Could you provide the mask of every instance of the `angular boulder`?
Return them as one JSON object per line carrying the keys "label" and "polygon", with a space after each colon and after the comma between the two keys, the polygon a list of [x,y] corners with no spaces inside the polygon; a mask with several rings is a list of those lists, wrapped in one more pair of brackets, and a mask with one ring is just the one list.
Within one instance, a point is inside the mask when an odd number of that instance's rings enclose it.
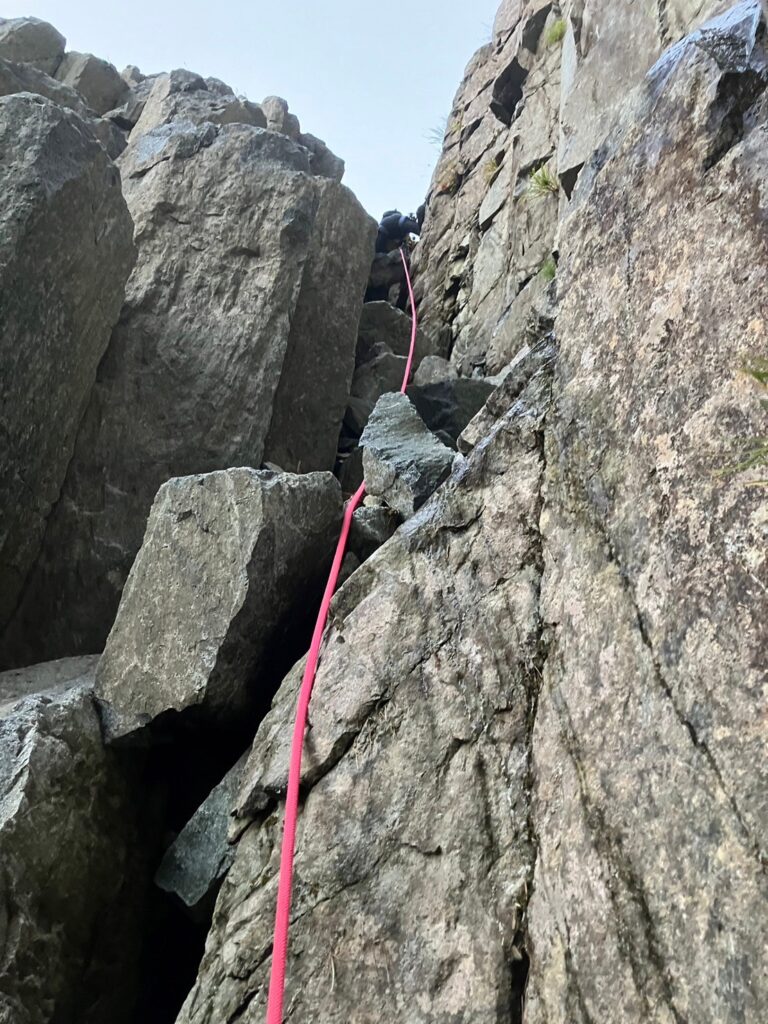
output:
{"label": "angular boulder", "polygon": [[49,513],[57,502],[99,364],[123,300],[125,284],[134,262],[131,219],[121,192],[119,174],[85,122],[77,115],[38,96],[24,94],[0,97],[0,188],[4,197],[0,217],[0,323],[0,507],[4,513],[0,537],[0,625],[7,621],[17,604],[28,572],[38,554]]}
{"label": "angular boulder", "polygon": [[316,175],[330,178],[341,183],[345,170],[345,162],[331,151],[324,141],[309,133],[301,133],[298,142],[310,151],[310,171]]}
{"label": "angular boulder", "polygon": [[0,19],[0,58],[19,63],[31,64],[47,74],[54,75],[65,53],[66,40],[51,24],[36,18],[17,18],[15,19]]}
{"label": "angular boulder", "polygon": [[90,54],[71,51],[67,53],[57,68],[55,78],[76,90],[92,110],[101,115],[118,106],[127,96],[130,88],[113,65]]}
{"label": "angular boulder", "polygon": [[25,92],[41,95],[64,107],[73,110],[86,120],[90,120],[92,116],[82,98],[74,89],[46,74],[31,64],[16,63],[0,58],[0,95],[4,96]]}
{"label": "angular boulder", "polygon": [[90,1024],[130,1023],[139,941],[135,886],[143,856],[138,850],[129,794],[112,755],[104,750],[98,716],[92,697],[95,660],[35,666],[18,673],[0,673],[0,696],[14,691],[25,699],[0,705],[0,856],[3,866],[0,888],[3,910],[0,923],[4,959],[0,971],[0,1018],[12,1024],[48,1024],[52,1019]]}
{"label": "angular boulder", "polygon": [[[244,125],[195,125],[181,120],[142,134],[136,128],[120,161],[125,195],[135,223],[139,258],[128,286],[125,306],[100,370],[60,502],[24,600],[4,641],[12,663],[100,650],[112,624],[124,582],[143,537],[147,515],[159,487],[171,477],[241,465],[262,465],[268,437],[294,454],[302,469],[323,464],[331,470],[354,355],[356,318],[363,301],[354,283],[364,281],[375,227],[346,188],[309,174],[308,151],[281,135]],[[294,382],[283,378],[304,354],[324,383],[313,391],[301,364]],[[324,328],[317,344],[327,345],[332,359],[312,347],[312,319]],[[302,393],[306,415],[290,418],[285,410]],[[278,388],[285,430],[272,429]],[[305,418],[318,416],[314,438]],[[332,251],[337,241],[349,246],[345,253]]]}
{"label": "angular boulder", "polygon": [[349,539],[350,550],[357,556],[361,563],[367,559],[393,535],[400,524],[401,518],[395,510],[382,505],[375,507],[362,506],[354,512]]}
{"label": "angular boulder", "polygon": [[261,106],[267,119],[267,126],[270,130],[278,132],[296,141],[300,141],[301,130],[298,118],[289,112],[289,106],[286,100],[277,96],[268,96],[262,102]]}
{"label": "angular boulder", "polygon": [[[364,304],[360,318],[358,333],[357,362],[361,364],[378,354],[384,346],[399,356],[407,356],[410,350],[412,327],[411,316],[387,302],[377,301]],[[433,353],[434,349],[433,342],[420,328],[417,333],[413,365],[416,370],[423,358]]]}
{"label": "angular boulder", "polygon": [[427,427],[407,396],[399,393],[390,393],[380,398],[361,436],[360,445],[363,450],[363,467],[367,490],[371,494],[382,498],[406,519],[421,507],[450,473],[455,453],[438,439]]}
{"label": "angular boulder", "polygon": [[294,619],[304,616],[296,600],[314,594],[329,563],[342,513],[340,488],[331,473],[298,476],[244,468],[170,480],[161,488],[152,507],[143,544],[132,569],[97,674],[97,696],[102,706],[106,733],[110,741],[134,735],[170,712],[191,711],[209,722],[230,725],[264,698],[258,687],[259,671]]}
{"label": "angular boulder", "polygon": [[179,898],[194,918],[205,918],[211,913],[218,888],[234,860],[235,848],[228,840],[230,820],[236,803],[246,759],[245,754],[229,771],[195,813],[166,852],[155,876],[155,884],[165,891],[173,894]]}
{"label": "angular boulder", "polygon": [[483,406],[490,395],[495,389],[495,385],[488,381],[476,378],[461,378],[452,380],[443,380],[435,383],[409,386],[407,394],[422,419],[430,430],[441,437],[451,447],[456,448],[458,438],[469,422]]}
{"label": "angular boulder", "polygon": [[439,355],[428,355],[422,361],[415,373],[413,379],[413,384],[418,386],[437,383],[458,378],[458,372],[453,364]]}

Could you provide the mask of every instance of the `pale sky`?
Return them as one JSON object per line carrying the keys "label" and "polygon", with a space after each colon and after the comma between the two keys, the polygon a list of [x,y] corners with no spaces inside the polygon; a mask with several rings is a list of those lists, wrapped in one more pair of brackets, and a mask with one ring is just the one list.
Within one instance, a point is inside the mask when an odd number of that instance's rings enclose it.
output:
{"label": "pale sky", "polygon": [[412,212],[423,199],[440,149],[426,137],[445,120],[465,66],[476,49],[489,39],[498,0],[391,0],[374,4],[352,0],[253,0],[129,0],[119,5],[99,0],[2,0],[3,17],[35,16],[51,22],[67,37],[69,49],[94,53],[121,68],[135,63],[145,74],[180,67],[221,79],[256,102],[271,94],[284,95],[304,129],[322,138],[347,164],[345,180],[376,219],[389,207]]}

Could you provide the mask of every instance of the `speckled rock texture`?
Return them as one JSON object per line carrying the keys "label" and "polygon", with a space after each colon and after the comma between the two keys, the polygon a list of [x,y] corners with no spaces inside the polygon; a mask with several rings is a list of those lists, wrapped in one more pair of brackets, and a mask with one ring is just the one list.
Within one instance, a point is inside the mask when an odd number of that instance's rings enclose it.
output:
{"label": "speckled rock texture", "polygon": [[[765,919],[768,912],[765,691],[768,608],[766,468],[747,459],[766,432],[765,392],[749,369],[765,358],[766,209],[768,205],[766,27],[756,0],[746,0],[667,51],[618,111],[607,135],[587,162],[559,219],[555,330],[520,357],[476,420],[452,477],[348,581],[336,598],[320,665],[306,741],[287,999],[288,1019],[369,1024],[382,1020],[606,1024],[758,1024],[768,1007]],[[178,1023],[260,1022],[264,1014],[290,727],[302,663],[286,679],[256,737],[235,809],[236,860],[221,890],[199,976]]]}
{"label": "speckled rock texture", "polygon": [[143,538],[147,515],[158,488],[170,477],[240,465],[257,466],[268,458],[287,469],[332,469],[354,361],[358,316],[376,228],[350,191],[336,182],[309,174],[309,152],[283,135],[242,124],[199,124],[180,119],[141,134],[135,128],[120,162],[124,191],[134,223],[138,256],[124,305],[85,413],[60,501],[48,525],[42,551],[2,647],[9,665],[100,650],[112,623],[126,577]]}
{"label": "speckled rock texture", "polygon": [[58,499],[99,364],[120,311],[125,284],[134,262],[131,219],[120,189],[120,176],[83,118],[40,96],[25,93],[0,97],[0,186],[4,198],[0,212],[0,597],[0,627],[13,615],[29,572],[39,552],[48,519]]}
{"label": "speckled rock texture", "polygon": [[170,712],[205,711],[208,719],[233,721],[258,699],[258,673],[272,646],[280,643],[286,623],[303,595],[313,595],[319,588],[331,557],[342,514],[341,494],[337,480],[329,473],[296,475],[238,468],[199,476],[172,479],[160,489],[150,512],[144,541],[128,578],[118,613],[99,665],[96,690],[109,740],[133,736]]}

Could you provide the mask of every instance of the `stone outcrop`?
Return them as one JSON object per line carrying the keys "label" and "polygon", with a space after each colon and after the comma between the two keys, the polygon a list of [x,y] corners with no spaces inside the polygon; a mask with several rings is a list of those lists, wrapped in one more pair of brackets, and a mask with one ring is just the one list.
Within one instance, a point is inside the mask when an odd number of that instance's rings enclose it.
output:
{"label": "stone outcrop", "polygon": [[[130,1024],[263,1024],[270,968],[283,813],[295,709],[320,581],[341,515],[340,499],[368,476],[328,621],[305,735],[285,1019],[330,1024],[476,1024],[760,1024],[768,1011],[765,667],[768,662],[768,364],[765,289],[768,260],[768,12],[762,0],[683,0],[623,5],[605,0],[502,0],[490,42],[474,56],[458,94],[430,193],[424,233],[413,254],[425,338],[410,396],[399,394],[409,335],[406,317],[385,302],[360,313],[361,293],[406,308],[399,252],[371,260],[372,225],[338,184],[339,167],[277,96],[261,104],[267,127],[205,120],[234,99],[225,83],[186,72],[148,79],[126,68],[127,98],[101,120],[130,141],[120,162],[140,254],[46,537],[6,643],[22,659],[39,642],[97,650],[144,530],[154,486],[160,489],[104,655],[0,675],[0,781],[23,801],[0,799],[2,879],[0,1019],[18,1024]],[[14,80],[53,81],[32,64],[13,63]],[[99,674],[99,723],[84,674]],[[138,996],[134,970],[137,938],[145,940]]]}
{"label": "stone outcrop", "polygon": [[336,443],[354,363],[357,323],[375,227],[346,187],[309,174],[309,152],[282,135],[241,124],[197,125],[182,119],[140,135],[138,125],[120,162],[125,196],[134,222],[138,256],[123,308],[84,417],[59,506],[50,521],[43,549],[5,643],[8,664],[101,649],[112,622],[125,578],[142,541],[147,514],[157,490],[168,477],[285,458],[284,469],[333,469]]}
{"label": "stone outcrop", "polygon": [[145,101],[135,126],[137,134],[144,134],[163,125],[182,119],[196,124],[209,123],[220,125],[238,123],[261,127],[267,127],[266,116],[257,104],[238,98],[227,86],[209,88],[208,83],[200,76],[180,68],[155,79]]}
{"label": "stone outcrop", "polygon": [[430,187],[422,243],[415,254],[416,290],[424,326],[464,372],[497,372],[525,341],[526,320],[555,272],[558,219],[586,157],[598,146],[617,109],[663,49],[714,13],[730,6],[728,0],[666,0],[658,4],[635,4],[620,14],[611,0],[564,0],[512,0],[501,5],[494,23],[492,40],[471,59],[448,118],[444,146]]}
{"label": "stone outcrop", "polygon": [[0,888],[3,910],[0,922],[3,956],[0,972],[0,1019],[15,1024],[47,1024],[52,1020],[101,1024],[111,1021],[130,1024],[140,935],[133,900],[143,855],[138,849],[126,782],[112,756],[103,747],[98,716],[91,696],[96,661],[80,659],[0,675],[0,696],[14,692],[25,699],[0,704],[0,856],[3,866]]}
{"label": "stone outcrop", "polygon": [[121,308],[125,283],[134,261],[130,216],[120,190],[120,176],[84,120],[74,113],[37,96],[26,94],[0,97],[0,187],[4,196],[0,219],[0,288],[3,298],[0,313],[0,502],[4,514],[0,538],[0,626],[12,615],[29,571],[38,554],[49,515],[58,498],[99,363]]}
{"label": "stone outcrop", "polygon": [[145,538],[127,581],[114,626],[99,665],[97,687],[109,739],[129,737],[162,718],[188,710],[230,724],[260,700],[259,676],[273,646],[280,644],[299,598],[321,591],[322,576],[329,563],[342,512],[339,485],[330,473],[298,476],[238,469],[168,481],[160,490],[150,512]]}

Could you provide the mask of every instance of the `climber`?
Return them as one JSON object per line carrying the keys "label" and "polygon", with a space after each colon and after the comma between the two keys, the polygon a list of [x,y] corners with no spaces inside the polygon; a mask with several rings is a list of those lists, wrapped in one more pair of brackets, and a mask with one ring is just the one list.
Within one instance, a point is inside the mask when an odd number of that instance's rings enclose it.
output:
{"label": "climber", "polygon": [[420,234],[421,226],[417,217],[412,214],[407,216],[402,214],[398,210],[386,211],[379,224],[375,252],[380,253],[387,253],[399,247],[409,234]]}

